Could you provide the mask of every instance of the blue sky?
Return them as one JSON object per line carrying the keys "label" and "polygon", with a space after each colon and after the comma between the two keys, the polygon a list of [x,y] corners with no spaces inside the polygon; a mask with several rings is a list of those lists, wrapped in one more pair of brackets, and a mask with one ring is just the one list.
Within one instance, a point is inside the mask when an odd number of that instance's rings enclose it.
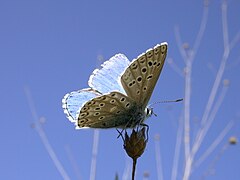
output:
{"label": "blue sky", "polygon": [[[73,125],[66,118],[61,107],[61,99],[66,93],[87,87],[87,81],[93,70],[101,64],[98,58],[99,54],[106,60],[118,53],[123,53],[131,60],[155,45],[164,41],[168,42],[169,48],[167,57],[173,59],[177,66],[182,72],[185,65],[178,48],[174,28],[179,28],[182,41],[188,43],[192,47],[199,29],[203,11],[203,1],[197,1],[113,1],[58,1],[2,0],[0,8],[0,76],[2,100],[0,106],[1,110],[0,153],[0,179],[63,179],[52,161],[37,132],[31,125],[36,122],[31,113],[26,94],[24,89],[29,89],[39,118],[43,116],[46,120],[42,127],[53,149],[68,175],[72,179],[89,179],[91,162],[94,130],[75,130]],[[209,5],[208,22],[200,46],[193,64],[191,96],[191,136],[195,136],[207,102],[223,53],[221,1],[212,1]],[[137,169],[137,179],[142,179],[144,171],[150,172],[150,179],[157,179],[157,175],[154,136],[160,134],[160,145],[163,173],[164,179],[170,179],[173,162],[178,121],[185,103],[159,104],[155,106],[154,111],[159,116],[150,118],[147,123],[150,127],[150,137],[145,154],[138,160]],[[198,157],[204,152],[229,122],[234,119],[234,125],[218,146],[202,165],[192,173],[191,179],[199,179],[207,171],[231,136],[239,137],[240,98],[239,93],[240,89],[239,78],[240,45],[238,41],[230,53],[224,73],[222,78],[231,81],[223,102],[216,115],[214,123],[200,149]],[[131,161],[124,152],[121,139],[117,139],[117,131],[111,130],[99,130],[99,139],[96,172],[96,179],[113,179],[117,172],[122,180],[125,169]],[[150,102],[180,98],[184,97],[184,77],[180,76],[169,63],[166,63],[155,89]],[[240,151],[239,145],[227,148],[214,166],[215,174],[205,179],[239,179]],[[240,2],[236,0],[230,0],[228,4],[228,21],[229,41],[233,39],[240,30],[240,22],[238,22]],[[178,179],[182,179],[183,171],[183,158],[179,160]]]}

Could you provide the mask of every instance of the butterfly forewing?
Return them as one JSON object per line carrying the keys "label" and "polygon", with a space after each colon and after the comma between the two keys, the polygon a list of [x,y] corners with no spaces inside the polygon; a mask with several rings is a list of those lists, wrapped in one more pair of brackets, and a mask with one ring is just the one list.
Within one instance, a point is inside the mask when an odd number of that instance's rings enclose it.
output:
{"label": "butterfly forewing", "polygon": [[137,103],[144,107],[146,107],[160,74],[166,57],[167,51],[167,43],[163,43],[160,45],[156,45],[153,49],[149,49],[146,53],[141,54],[137,59],[133,61],[125,71],[121,77],[121,82],[125,91],[126,91],[127,95]]}
{"label": "butterfly forewing", "polygon": [[112,92],[109,94],[103,95],[99,97],[93,99],[89,101],[81,108],[78,120],[78,124],[79,128],[87,127],[96,128],[104,128],[121,127],[126,128],[124,127],[132,126],[134,122],[132,122],[138,111],[141,112],[141,110],[132,99],[119,92]]}

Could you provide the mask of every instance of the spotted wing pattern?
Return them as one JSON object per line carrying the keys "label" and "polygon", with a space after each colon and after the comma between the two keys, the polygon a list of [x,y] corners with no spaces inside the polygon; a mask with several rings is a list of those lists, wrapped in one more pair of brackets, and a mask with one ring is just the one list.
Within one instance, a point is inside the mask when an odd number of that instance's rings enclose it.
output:
{"label": "spotted wing pattern", "polygon": [[137,104],[130,98],[123,94],[119,92],[112,92],[109,94],[103,95],[99,97],[93,99],[87,102],[81,109],[80,114],[78,120],[78,124],[79,128],[89,127],[94,128],[105,128],[122,127],[120,128],[132,127],[136,126],[136,123],[140,123],[137,121],[141,121],[144,117],[141,107],[137,106]]}
{"label": "spotted wing pattern", "polygon": [[92,99],[101,95],[96,91],[93,90],[89,88],[85,89],[83,89],[78,91],[74,91],[70,93],[66,94],[62,100],[62,105],[64,112],[69,120],[72,122],[76,123],[80,112],[81,107],[90,99]]}
{"label": "spotted wing pattern", "polygon": [[128,96],[132,99],[138,104],[140,105],[140,104],[144,107],[146,107],[149,100],[162,70],[162,68],[164,64],[167,52],[167,43],[163,43],[161,44],[156,46],[152,49],[147,50],[146,53],[144,53],[138,56],[136,60],[133,60],[133,61],[125,71],[121,77],[121,81],[122,85]]}

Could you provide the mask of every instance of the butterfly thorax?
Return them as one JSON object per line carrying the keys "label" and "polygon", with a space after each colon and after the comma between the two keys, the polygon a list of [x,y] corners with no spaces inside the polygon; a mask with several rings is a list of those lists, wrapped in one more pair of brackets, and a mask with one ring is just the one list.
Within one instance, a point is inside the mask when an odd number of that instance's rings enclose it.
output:
{"label": "butterfly thorax", "polygon": [[134,106],[133,107],[129,109],[128,117],[124,118],[122,122],[122,125],[118,126],[120,128],[134,128],[139,125],[140,125],[148,118],[152,115],[152,109],[147,107],[144,110],[143,107],[140,105],[134,104]]}

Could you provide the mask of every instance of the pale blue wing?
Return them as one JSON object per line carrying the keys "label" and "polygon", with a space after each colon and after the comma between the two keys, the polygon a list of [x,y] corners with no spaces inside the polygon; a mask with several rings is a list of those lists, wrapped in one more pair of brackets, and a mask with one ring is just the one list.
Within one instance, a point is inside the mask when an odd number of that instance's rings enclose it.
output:
{"label": "pale blue wing", "polygon": [[86,102],[92,99],[101,95],[101,94],[90,88],[86,88],[88,89],[84,89],[77,91],[76,91],[66,94],[62,100],[62,105],[64,112],[69,120],[72,122],[76,123],[79,115],[80,110]]}
{"label": "pale blue wing", "polygon": [[125,55],[121,54],[118,54],[114,56],[109,60],[105,62],[101,65],[103,67],[100,69],[95,69],[89,79],[88,83],[91,88],[96,90],[102,93],[103,94],[108,93],[114,91],[118,91],[124,94],[126,94],[124,90],[120,81],[120,77],[126,68],[129,66],[130,62]]}

